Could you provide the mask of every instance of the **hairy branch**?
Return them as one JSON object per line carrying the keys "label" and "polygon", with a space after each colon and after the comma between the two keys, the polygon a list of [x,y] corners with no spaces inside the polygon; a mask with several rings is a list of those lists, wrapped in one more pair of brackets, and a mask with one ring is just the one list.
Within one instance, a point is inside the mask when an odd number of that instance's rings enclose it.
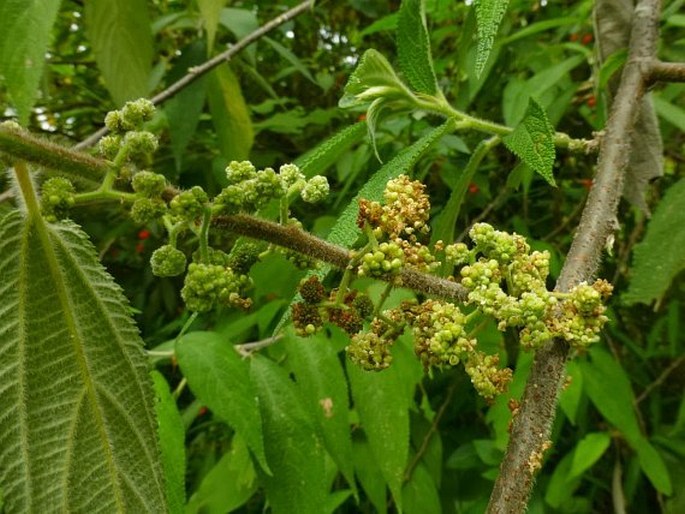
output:
{"label": "hairy branch", "polygon": [[[176,82],[150,99],[154,105],[158,105],[172,97],[196,80],[209,72],[224,62],[228,62],[238,53],[274,29],[313,7],[315,0],[306,0],[278,16],[240,40],[225,51],[219,54],[200,65],[190,68],[188,73]],[[73,147],[77,150],[84,149],[93,145],[108,132],[107,127],[103,127]]]}
{"label": "hairy branch", "polygon": [[[286,226],[244,214],[235,215],[219,216],[213,220],[213,225],[218,228],[227,230],[236,234],[268,242],[307,255],[341,269],[345,269],[351,261],[351,254],[349,250],[330,243],[316,237],[294,226]],[[402,287],[406,287],[418,292],[458,302],[464,302],[467,296],[467,290],[460,284],[431,275],[409,268],[403,268],[399,276]]]}
{"label": "hairy branch", "polygon": [[[601,144],[596,176],[577,231],[557,284],[557,290],[566,291],[583,281],[589,281],[597,271],[603,249],[610,244],[617,224],[616,213],[622,190],[624,173],[629,161],[631,134],[646,87],[647,72],[652,68],[647,63],[655,62],[660,6],[660,0],[639,0],[633,15],[628,57]],[[545,347],[537,352],[518,413],[514,418],[510,440],[487,510],[489,514],[518,513],[525,512],[536,472],[547,444],[551,426],[554,419],[559,391],[565,375],[565,363],[568,356],[568,346],[561,341],[550,341]]]}
{"label": "hairy branch", "polygon": [[650,62],[645,79],[648,84],[651,84],[659,81],[666,82],[685,82],[685,63],[674,63],[658,61]]}

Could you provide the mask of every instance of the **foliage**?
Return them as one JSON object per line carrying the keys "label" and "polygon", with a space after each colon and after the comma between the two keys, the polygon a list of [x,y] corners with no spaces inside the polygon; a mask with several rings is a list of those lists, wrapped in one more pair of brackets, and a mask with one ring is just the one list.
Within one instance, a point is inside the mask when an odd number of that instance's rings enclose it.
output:
{"label": "foliage", "polygon": [[[683,84],[657,84],[652,93],[664,150],[651,128],[649,163],[664,161],[664,177],[645,191],[649,174],[637,160],[625,194],[637,207],[653,206],[652,219],[626,206],[596,283],[552,293],[592,181],[596,131],[603,129],[625,52],[594,58],[595,35],[589,21],[592,2],[447,2],[415,0],[321,4],[300,14],[160,104],[126,101],[157,93],[287,9],[283,3],[248,1],[231,4],[216,0],[15,2],[0,6],[0,100],[7,123],[0,125],[4,190],[0,204],[0,511],[263,512],[482,512],[486,507],[530,368],[531,350],[555,334],[574,346],[547,451],[530,465],[540,469],[530,512],[605,512],[622,502],[635,512],[681,512],[685,506],[685,408],[683,374],[682,198]],[[661,58],[685,62],[679,0],[663,3]],[[63,149],[97,131],[104,119],[109,132],[87,159]],[[657,301],[653,313],[633,304]]]}

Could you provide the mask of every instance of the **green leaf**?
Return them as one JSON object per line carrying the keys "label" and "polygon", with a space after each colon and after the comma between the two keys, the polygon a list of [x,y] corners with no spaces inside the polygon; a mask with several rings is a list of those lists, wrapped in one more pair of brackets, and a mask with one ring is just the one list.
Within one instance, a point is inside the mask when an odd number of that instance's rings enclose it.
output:
{"label": "green leaf", "polygon": [[635,248],[631,273],[631,279],[628,291],[623,296],[623,300],[629,304],[640,303],[648,304],[655,300],[660,300],[667,291],[675,278],[685,267],[685,233],[682,229],[685,223],[685,179],[681,179],[669,189],[657,207],[648,225],[645,238]]}
{"label": "green leaf", "polygon": [[268,44],[284,59],[292,65],[294,69],[300,73],[312,83],[318,86],[319,84],[311,74],[309,70],[299,58],[290,50],[278,42],[266,36],[265,36],[260,39]]}
{"label": "green leaf", "polygon": [[240,357],[230,341],[215,332],[205,332],[197,331],[184,335],[176,344],[176,354],[179,365],[194,395],[216,415],[225,421],[244,438],[262,467],[269,473],[269,468],[265,455],[260,414],[254,388],[250,380],[248,363]]}
{"label": "green leaf", "polygon": [[571,467],[568,476],[570,478],[580,477],[583,473],[595,464],[608,448],[611,441],[611,437],[609,433],[605,432],[594,432],[586,435],[583,439],[579,441],[574,450]]}
{"label": "green leaf", "polygon": [[[229,8],[225,8],[221,10],[219,18],[220,23],[230,31],[231,31],[238,40],[245,37],[259,28],[259,22],[255,13],[249,9]],[[242,51],[246,54],[252,64],[255,65],[255,58],[257,49],[257,45],[250,45]]]}
{"label": "green leaf", "polygon": [[[167,117],[170,139],[170,146],[176,162],[177,169],[180,169],[185,151],[196,130],[207,97],[207,77],[203,76],[197,79],[164,103],[164,111]],[[203,62],[206,55],[205,45],[201,42],[196,42],[184,48],[174,67],[169,74],[169,81],[174,82],[186,74],[188,69]]]}
{"label": "green leaf", "polygon": [[652,99],[657,113],[661,118],[680,130],[681,131],[685,132],[685,109],[666,100],[658,96],[653,96]]}
{"label": "green leaf", "polygon": [[84,8],[86,33],[92,46],[96,62],[101,72],[106,86],[117,106],[121,106],[127,101],[147,96],[149,92],[149,82],[152,61],[154,56],[153,42],[147,4],[146,0],[93,0],[85,2]]}
{"label": "green leaf", "polygon": [[51,32],[60,4],[60,0],[3,0],[0,4],[0,84],[4,83],[11,99],[18,113],[20,124],[26,125],[39,91],[39,84],[45,62],[45,54],[47,50]]}
{"label": "green leaf", "polygon": [[347,381],[339,358],[329,339],[320,333],[306,339],[294,336],[286,338],[285,346],[291,371],[295,378],[297,386],[302,394],[303,405],[316,421],[321,431],[326,448],[350,486],[356,488],[354,477],[350,431]]}
{"label": "green leaf", "polygon": [[404,510],[407,514],[441,514],[442,510],[440,500],[437,489],[437,485],[433,480],[430,474],[422,463],[419,463],[414,470],[409,481],[404,486],[402,490]]}
{"label": "green leaf", "polygon": [[436,95],[439,91],[431,54],[430,43],[425,16],[425,0],[403,0],[399,12],[397,31],[397,45],[400,68],[409,83],[415,91],[428,95]]}
{"label": "green leaf", "polygon": [[642,436],[634,408],[634,397],[630,382],[624,370],[616,360],[605,350],[595,345],[590,352],[592,361],[579,361],[578,363],[583,375],[583,384],[586,392],[595,406],[604,417],[621,431],[632,446],[643,437]]}
{"label": "green leaf", "polygon": [[491,51],[493,47],[500,23],[503,18],[508,6],[509,0],[474,0],[474,6],[476,15],[477,25],[478,42],[475,68],[476,66],[476,75],[480,76],[484,69]]}
{"label": "green leaf", "polygon": [[228,65],[217,67],[210,77],[208,93],[210,111],[217,135],[219,147],[223,156],[227,161],[234,160],[243,160],[249,157],[254,138],[253,128],[248,108],[243,97],[238,79]]}
{"label": "green leaf", "polygon": [[244,504],[251,498],[258,488],[257,477],[247,445],[239,435],[235,434],[232,441],[230,450],[224,454],[203,479],[200,485],[187,504],[185,514],[203,514],[231,512]]}
{"label": "green leaf", "polygon": [[545,502],[555,509],[559,508],[570,500],[581,481],[579,477],[573,478],[569,476],[574,452],[572,451],[565,455],[557,465],[547,486],[545,493]]}
{"label": "green leaf", "polygon": [[555,131],[548,119],[545,111],[539,103],[531,97],[529,102],[527,111],[523,119],[511,134],[503,137],[504,142],[508,149],[518,156],[521,160],[539,174],[551,185],[556,186],[552,171],[556,154],[554,142]]}
{"label": "green leaf", "polygon": [[84,233],[74,223],[46,224],[38,214],[25,218],[16,210],[0,222],[0,293],[3,300],[0,310],[0,458],[0,483],[7,512],[163,512],[167,510],[154,411],[153,390],[137,329],[131,319],[125,297],[98,261],[96,252]]}
{"label": "green leaf", "polygon": [[409,417],[406,393],[403,378],[394,366],[380,373],[362,370],[348,361],[347,369],[355,407],[363,429],[367,437],[371,451],[400,511],[402,504],[402,483],[409,450]]}
{"label": "green leaf", "polygon": [[654,487],[660,492],[666,495],[672,495],[672,485],[669,473],[661,456],[658,452],[649,442],[646,438],[643,438],[637,445],[633,447],[637,453],[640,466]]}
{"label": "green leaf", "polygon": [[343,129],[298,158],[295,162],[306,177],[311,177],[317,174],[322,174],[340,159],[341,155],[354,145],[361,141],[367,131],[366,122],[360,122]]}
{"label": "green leaf", "polygon": [[575,426],[583,390],[583,376],[576,361],[569,361],[567,364],[567,379],[570,383],[564,386],[560,394],[559,401],[560,406],[564,413]]}
{"label": "green leaf", "polygon": [[386,485],[381,473],[378,463],[370,449],[369,443],[365,440],[355,440],[353,444],[353,455],[356,475],[365,493],[375,508],[377,513],[384,514],[387,512],[387,502]]}
{"label": "green leaf", "polygon": [[328,500],[328,482],[324,470],[325,452],[312,419],[304,408],[294,384],[288,377],[285,370],[272,361],[260,355],[251,358],[250,374],[259,398],[259,404],[264,424],[265,448],[268,460],[273,471],[273,476],[262,476],[267,498],[274,514],[309,513],[325,512]]}
{"label": "green leaf", "polygon": [[208,53],[211,53],[214,45],[214,41],[218,24],[219,24],[220,14],[227,0],[197,0],[198,5],[203,22],[204,27],[207,33],[207,45]]}
{"label": "green leaf", "polygon": [[166,494],[171,514],[184,513],[185,497],[185,431],[183,421],[179,413],[175,400],[170,392],[168,383],[162,374],[154,370],[151,373],[157,398],[155,409],[159,425],[158,430],[161,452],[162,464],[164,469]]}

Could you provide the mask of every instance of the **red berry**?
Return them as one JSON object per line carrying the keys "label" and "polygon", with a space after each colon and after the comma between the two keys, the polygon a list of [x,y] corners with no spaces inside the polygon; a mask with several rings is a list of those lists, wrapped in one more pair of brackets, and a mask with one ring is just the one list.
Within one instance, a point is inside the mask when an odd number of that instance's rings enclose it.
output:
{"label": "red berry", "polygon": [[149,230],[145,229],[141,229],[138,233],[137,237],[138,237],[139,240],[145,240],[149,238],[151,234]]}
{"label": "red berry", "polygon": [[586,179],[580,179],[579,181],[582,186],[587,190],[589,191],[591,188],[593,184],[593,180],[589,178],[584,178]]}
{"label": "red berry", "polygon": [[367,118],[365,113],[361,114],[360,114],[357,119],[359,121],[365,121],[366,119]]}
{"label": "red berry", "polygon": [[594,95],[590,95],[592,96],[589,96],[586,102],[587,106],[591,108],[594,108],[596,105],[596,98]]}
{"label": "red berry", "polygon": [[207,414],[208,411],[207,407],[203,406],[199,409],[198,413],[198,417],[201,417]]}
{"label": "red berry", "polygon": [[584,34],[581,40],[582,45],[586,45],[590,44],[593,40],[593,35],[590,33],[586,33],[588,34]]}
{"label": "red berry", "polygon": [[475,194],[479,192],[479,186],[476,184],[472,182],[471,182],[468,187],[468,190],[470,194]]}

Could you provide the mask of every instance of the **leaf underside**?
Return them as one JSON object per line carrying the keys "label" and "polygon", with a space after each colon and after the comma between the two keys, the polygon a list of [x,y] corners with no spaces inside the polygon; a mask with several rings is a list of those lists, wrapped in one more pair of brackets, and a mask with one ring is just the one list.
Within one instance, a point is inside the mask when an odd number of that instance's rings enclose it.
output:
{"label": "leaf underside", "polygon": [[83,232],[73,222],[47,226],[40,217],[24,218],[17,210],[4,217],[0,230],[0,294],[3,299],[0,311],[0,486],[3,490],[6,512],[17,512],[165,512],[166,504],[154,415],[153,393],[139,334],[129,315],[127,303],[121,291],[101,266],[94,249]]}
{"label": "leaf underside", "polygon": [[438,91],[437,79],[434,71],[429,39],[425,16],[425,8],[423,0],[403,0],[399,13],[397,36],[398,55],[401,69],[408,82],[415,91],[429,95],[435,95]]}

